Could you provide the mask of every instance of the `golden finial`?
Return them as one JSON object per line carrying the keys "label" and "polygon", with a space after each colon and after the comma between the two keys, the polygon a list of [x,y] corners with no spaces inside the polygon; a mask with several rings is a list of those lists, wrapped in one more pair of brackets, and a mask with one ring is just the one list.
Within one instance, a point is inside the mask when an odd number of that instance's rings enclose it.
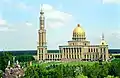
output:
{"label": "golden finial", "polygon": [[78,24],[78,27],[80,27],[80,24]]}

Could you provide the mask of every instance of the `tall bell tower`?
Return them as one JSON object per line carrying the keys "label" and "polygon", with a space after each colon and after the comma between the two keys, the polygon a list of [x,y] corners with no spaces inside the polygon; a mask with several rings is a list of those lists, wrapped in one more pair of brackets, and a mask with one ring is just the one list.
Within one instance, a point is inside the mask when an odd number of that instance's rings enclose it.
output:
{"label": "tall bell tower", "polygon": [[39,22],[40,27],[38,31],[38,40],[37,53],[37,60],[40,61],[45,61],[46,60],[46,56],[45,55],[47,52],[46,39],[46,33],[45,24],[45,20],[44,13],[42,5],[41,4],[41,8],[39,20],[40,24]]}

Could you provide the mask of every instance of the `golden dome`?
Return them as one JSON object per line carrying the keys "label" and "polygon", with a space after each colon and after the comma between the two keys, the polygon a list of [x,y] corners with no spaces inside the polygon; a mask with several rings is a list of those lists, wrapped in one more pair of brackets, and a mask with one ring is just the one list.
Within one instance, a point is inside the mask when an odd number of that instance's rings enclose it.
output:
{"label": "golden dome", "polygon": [[78,26],[73,30],[73,34],[74,33],[81,35],[84,35],[85,33],[85,32],[80,26],[80,24],[76,25]]}
{"label": "golden dome", "polygon": [[101,45],[108,45],[106,41],[104,40],[102,40],[100,44]]}

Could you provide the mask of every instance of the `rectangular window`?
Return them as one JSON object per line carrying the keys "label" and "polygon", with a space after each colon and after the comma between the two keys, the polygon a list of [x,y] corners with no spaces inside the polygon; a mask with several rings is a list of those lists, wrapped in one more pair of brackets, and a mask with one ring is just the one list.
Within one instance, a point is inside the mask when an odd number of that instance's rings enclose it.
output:
{"label": "rectangular window", "polygon": [[70,58],[71,58],[70,54],[69,57]]}
{"label": "rectangular window", "polygon": [[81,49],[80,47],[80,51],[81,53]]}
{"label": "rectangular window", "polygon": [[95,53],[95,49],[94,47],[94,51]]}
{"label": "rectangular window", "polygon": [[77,47],[77,53],[79,53],[79,49]]}
{"label": "rectangular window", "polygon": [[74,48],[74,52],[75,50],[74,54],[76,51],[76,48]]}
{"label": "rectangular window", "polygon": [[72,54],[74,50],[73,49],[72,47]]}
{"label": "rectangular window", "polygon": [[105,54],[106,50],[104,47],[104,52]]}
{"label": "rectangular window", "polygon": [[68,53],[68,48],[66,48],[66,53]]}
{"label": "rectangular window", "polygon": [[96,52],[98,52],[98,49],[96,47]]}
{"label": "rectangular window", "polygon": [[73,60],[73,56],[72,54],[72,58]]}
{"label": "rectangular window", "polygon": [[75,54],[75,58],[76,60],[76,56]]}
{"label": "rectangular window", "polygon": [[91,52],[93,52],[93,49],[91,47]]}

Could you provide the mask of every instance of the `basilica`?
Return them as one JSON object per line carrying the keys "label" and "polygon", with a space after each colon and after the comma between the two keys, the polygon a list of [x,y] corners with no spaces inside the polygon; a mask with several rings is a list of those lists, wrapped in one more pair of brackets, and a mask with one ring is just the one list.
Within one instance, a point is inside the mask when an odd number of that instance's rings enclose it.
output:
{"label": "basilica", "polygon": [[46,35],[45,22],[45,18],[43,9],[41,8],[39,20],[40,20],[40,29],[38,31],[38,36],[39,34],[38,40],[39,44],[38,42],[37,51],[37,58],[35,58],[39,61],[59,61],[63,62],[70,61],[97,61],[101,59],[103,61],[108,61],[109,59],[108,45],[106,41],[104,39],[104,34],[102,34],[102,38],[100,44],[98,45],[94,45],[89,43],[91,42],[86,39],[86,35],[84,29],[80,26],[82,25],[78,24],[76,25],[74,30],[73,31],[72,38],[69,42],[68,40],[68,44],[59,46],[59,50],[48,50],[47,48]]}

